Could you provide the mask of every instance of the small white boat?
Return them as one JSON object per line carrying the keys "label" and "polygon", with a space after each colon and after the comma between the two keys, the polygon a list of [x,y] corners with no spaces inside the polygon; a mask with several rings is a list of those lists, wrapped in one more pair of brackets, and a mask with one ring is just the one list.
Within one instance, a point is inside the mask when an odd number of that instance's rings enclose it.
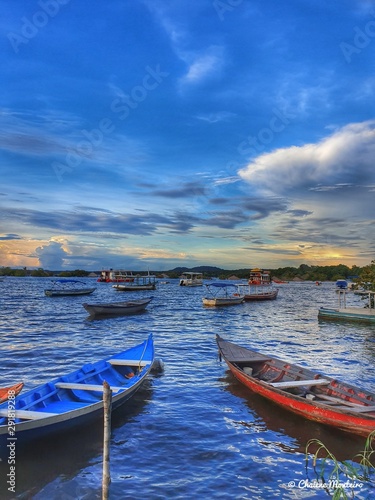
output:
{"label": "small white boat", "polygon": [[104,316],[127,315],[134,314],[143,311],[153,298],[149,297],[151,298],[128,301],[117,302],[107,303],[100,303],[92,304],[84,303],[83,306],[90,315],[91,316]]}
{"label": "small white boat", "polygon": [[43,290],[46,296],[70,296],[87,295],[93,293],[96,289],[96,287],[86,287],[82,281],[77,280],[65,279],[55,280],[54,279],[52,288]]}
{"label": "small white boat", "polygon": [[120,283],[111,286],[118,291],[128,291],[151,290],[156,290],[156,276],[148,274],[144,276],[137,275],[132,282]]}
{"label": "small white boat", "polygon": [[180,286],[202,286],[203,284],[203,275],[202,273],[194,272],[184,272],[180,279]]}
{"label": "small white boat", "polygon": [[[228,289],[232,287],[236,288],[236,286],[232,284],[222,283],[212,283],[207,285],[206,285],[208,292],[208,296],[202,298],[203,305],[208,306],[219,306],[234,305],[242,303],[244,300],[244,296],[240,296],[239,294],[231,294]],[[213,290],[216,288],[218,290]]]}

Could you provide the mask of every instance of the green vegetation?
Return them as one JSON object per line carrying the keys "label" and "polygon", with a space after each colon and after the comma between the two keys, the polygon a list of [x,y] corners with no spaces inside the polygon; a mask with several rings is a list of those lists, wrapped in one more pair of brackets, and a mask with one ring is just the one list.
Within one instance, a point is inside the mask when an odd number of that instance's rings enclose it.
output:
{"label": "green vegetation", "polygon": [[[333,500],[355,498],[356,494],[361,492],[363,486],[368,485],[368,490],[373,490],[375,486],[374,475],[375,469],[374,464],[375,452],[373,445],[375,438],[375,430],[368,437],[365,444],[364,451],[355,456],[351,461],[340,462],[336,458],[320,440],[314,439],[309,440],[306,446],[306,471],[308,472],[309,461],[312,459],[312,467],[316,477],[312,480],[308,479],[309,483],[315,483],[317,488],[319,487],[327,492]],[[317,447],[316,451],[311,456],[309,449]],[[322,453],[324,455],[319,457]]]}
{"label": "green vegetation", "polygon": [[[353,266],[351,268],[342,264],[331,266],[310,266],[306,264],[302,264],[298,267],[286,267],[275,269],[270,269],[272,278],[273,276],[285,281],[301,280],[308,281],[335,281],[339,279],[347,279],[350,277],[354,278],[358,285],[365,290],[370,290],[375,291],[375,259],[371,264],[363,267]],[[220,279],[227,279],[233,275],[240,279],[248,279],[250,268],[231,270],[226,270],[212,266],[199,266],[194,268],[180,267],[167,271],[162,271],[170,278],[179,278],[183,272],[187,271],[203,273],[204,278],[218,277]],[[78,269],[73,271],[48,271],[41,268],[36,270],[18,269],[12,269],[8,267],[2,267],[0,270],[0,276],[50,276],[71,277],[84,277],[89,276],[90,272]],[[158,275],[162,272],[160,271],[150,271],[150,273]],[[101,273],[96,270],[96,274]]]}

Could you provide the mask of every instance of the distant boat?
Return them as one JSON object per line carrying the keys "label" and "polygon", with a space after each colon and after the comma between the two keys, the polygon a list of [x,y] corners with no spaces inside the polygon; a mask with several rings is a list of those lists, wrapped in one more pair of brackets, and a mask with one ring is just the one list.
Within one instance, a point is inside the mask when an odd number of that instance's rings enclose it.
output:
{"label": "distant boat", "polygon": [[336,287],[340,289],[347,289],[348,287],[348,283],[347,281],[343,279],[340,279],[336,281]]}
{"label": "distant boat", "polygon": [[134,278],[132,282],[124,283],[120,283],[111,286],[118,291],[129,291],[152,290],[156,290],[156,276],[148,274],[143,276],[137,275]]}
{"label": "distant boat", "polygon": [[119,270],[107,269],[109,270],[102,270],[100,274],[100,277],[96,280],[99,282],[130,282],[134,281],[135,276],[133,275],[131,271]]}
{"label": "distant boat", "polygon": [[24,385],[22,382],[21,382],[11,386],[5,387],[1,387],[0,390],[0,403],[7,401],[10,396],[12,396],[12,399],[20,393]]}
{"label": "distant boat", "polygon": [[285,281],[280,279],[276,277],[273,277],[272,280],[273,283],[278,284],[288,284],[289,282],[290,281]]}
{"label": "distant boat", "polygon": [[270,276],[270,272],[257,268],[251,270],[249,279],[247,284],[237,284],[238,290],[239,295],[244,297],[244,301],[256,301],[273,300],[277,298],[278,294],[278,289],[273,288]]}
{"label": "distant boat", "polygon": [[[103,381],[107,381],[113,393],[112,400],[112,409],[116,409],[134,395],[144,382],[152,367],[154,360],[154,349],[152,333],[146,341],[108,358],[92,363],[87,363],[79,369],[54,379],[17,397],[12,412],[14,434],[17,439],[17,446],[22,445],[31,440],[37,440],[63,432],[67,433],[74,428],[85,425],[89,425],[93,420],[103,416]],[[0,444],[4,451],[9,439],[9,401],[0,405]]]}
{"label": "distant boat", "polygon": [[180,279],[179,285],[182,286],[187,286],[192,287],[199,286],[203,286],[203,275],[202,273],[194,272],[184,272]]}
{"label": "distant boat", "polygon": [[98,303],[92,304],[84,303],[83,306],[90,315],[91,316],[106,316],[125,315],[129,315],[137,313],[143,311],[153,298],[149,297],[151,298],[128,301],[117,302],[107,303]]}
{"label": "distant boat", "polygon": [[203,305],[208,306],[219,306],[234,305],[242,303],[244,301],[244,297],[239,296],[239,294],[234,294],[229,292],[229,288],[236,289],[236,286],[233,284],[215,282],[207,285],[208,296],[202,298]]}
{"label": "distant boat", "polygon": [[86,287],[82,281],[77,280],[65,279],[55,280],[54,279],[52,288],[44,290],[45,295],[50,297],[54,296],[70,296],[87,295],[93,293],[96,289],[96,287]]}
{"label": "distant boat", "polygon": [[216,338],[219,349],[219,353],[224,359],[233,375],[247,388],[289,411],[311,420],[366,437],[375,429],[375,394],[312,371],[306,368],[283,361],[275,357],[263,354],[237,345],[224,340],[218,334]]}

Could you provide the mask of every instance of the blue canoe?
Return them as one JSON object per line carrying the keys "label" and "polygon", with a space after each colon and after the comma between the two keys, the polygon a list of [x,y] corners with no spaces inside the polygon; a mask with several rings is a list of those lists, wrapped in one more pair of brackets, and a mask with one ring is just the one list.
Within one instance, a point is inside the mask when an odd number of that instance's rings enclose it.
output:
{"label": "blue canoe", "polygon": [[17,446],[22,445],[32,440],[39,439],[58,433],[70,430],[103,415],[103,381],[107,381],[112,390],[112,409],[115,409],[126,402],[140,387],[151,370],[154,360],[154,347],[151,333],[146,341],[111,357],[91,364],[86,364],[80,369],[55,379],[0,405],[0,449],[3,453],[10,441],[16,438]]}

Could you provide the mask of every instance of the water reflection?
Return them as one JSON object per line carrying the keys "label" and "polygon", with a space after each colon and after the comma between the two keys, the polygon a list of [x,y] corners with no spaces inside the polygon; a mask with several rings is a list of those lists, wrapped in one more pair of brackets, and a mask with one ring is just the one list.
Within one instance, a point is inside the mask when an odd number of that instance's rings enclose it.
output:
{"label": "water reflection", "polygon": [[[248,408],[251,419],[247,421],[234,422],[256,432],[267,430],[273,431],[280,440],[273,439],[272,444],[280,447],[283,451],[291,453],[305,453],[308,440],[316,439],[322,442],[339,461],[351,460],[359,453],[363,451],[365,444],[365,438],[361,438],[315,422],[307,420],[279,406],[252,392],[237,381],[228,371],[221,381],[225,383],[225,390],[234,396],[242,399]],[[270,444],[260,438],[259,442],[266,446]],[[317,450],[317,445],[308,449],[313,453]],[[285,435],[293,440],[288,439],[286,444]]]}
{"label": "water reflection", "polygon": [[[78,470],[84,469],[93,465],[102,463],[103,441],[103,424],[101,420],[97,420],[88,426],[77,429],[69,433],[44,439],[31,443],[20,450],[17,447],[17,498],[36,498],[45,499],[60,498],[51,495],[57,489],[56,484],[44,491],[45,486],[57,478],[57,482],[65,482],[74,478]],[[152,381],[148,380],[135,396],[112,414],[112,433],[111,446],[118,446],[119,442],[115,443],[117,432],[123,426],[132,422],[143,412],[147,411],[147,405],[153,395]],[[9,465],[5,462],[0,463],[0,476],[2,484],[6,483],[4,479],[9,471]],[[99,475],[95,485],[100,495],[101,479]],[[1,498],[14,498],[14,494],[7,497],[2,488]],[[41,490],[40,496],[35,494]],[[72,500],[79,497],[71,496]]]}

